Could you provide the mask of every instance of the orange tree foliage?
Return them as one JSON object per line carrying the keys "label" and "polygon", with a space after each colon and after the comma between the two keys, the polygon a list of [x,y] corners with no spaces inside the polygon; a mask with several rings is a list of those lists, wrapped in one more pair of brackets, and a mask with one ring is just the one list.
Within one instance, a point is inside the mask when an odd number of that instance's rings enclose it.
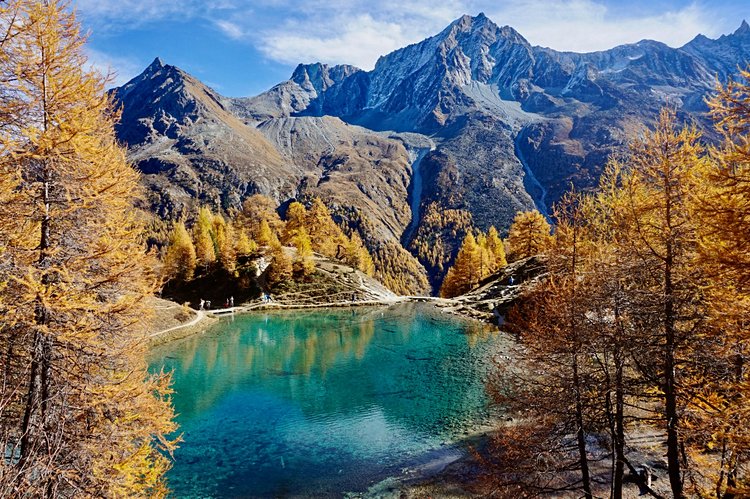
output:
{"label": "orange tree foliage", "polygon": [[313,258],[312,244],[308,234],[304,227],[300,227],[296,232],[293,238],[292,242],[296,250],[296,254],[293,264],[294,271],[306,277],[312,275],[315,271],[315,262]]}
{"label": "orange tree foliage", "polygon": [[486,235],[480,231],[475,238],[471,232],[467,234],[453,264],[449,269],[441,286],[440,293],[441,297],[454,297],[466,293],[476,286],[484,279],[493,274],[507,265],[503,244],[495,228],[491,227]]}
{"label": "orange tree foliage", "polygon": [[78,22],[62,1],[42,2],[22,1],[0,5],[0,24],[10,36],[1,40],[0,73],[4,81],[0,88],[0,192],[4,223],[0,224],[1,338],[3,381],[0,391],[0,441],[5,457],[0,463],[0,497],[104,497],[163,496],[166,491],[162,477],[170,463],[161,451],[171,451],[175,445],[164,436],[174,431],[167,377],[148,375],[145,359],[144,299],[154,288],[156,280],[142,242],[143,226],[133,210],[134,195],[139,192],[137,172],[126,163],[125,152],[115,141],[114,126],[117,115],[105,93],[105,80],[87,69]]}
{"label": "orange tree foliage", "polygon": [[[609,165],[596,195],[581,198],[581,231],[571,230],[570,214],[561,218],[546,256],[549,273],[510,320],[525,343],[518,357],[537,369],[527,384],[497,393],[500,400],[519,401],[547,408],[534,416],[549,423],[550,416],[566,413],[543,397],[547,390],[577,397],[575,364],[559,361],[559,347],[574,346],[586,376],[586,390],[576,428],[600,430],[603,415],[612,444],[612,497],[623,497],[624,467],[635,471],[628,454],[631,421],[644,421],[662,430],[666,444],[667,480],[673,497],[701,496],[742,497],[748,493],[748,458],[750,450],[750,381],[748,377],[748,276],[742,248],[748,243],[750,202],[745,192],[748,167],[748,87],[746,83],[725,86],[711,105],[725,141],[707,154],[694,127],[677,128],[673,111],[663,110],[654,129],[633,141],[629,153]],[[580,248],[574,254],[579,266],[560,265],[571,258],[570,248]],[[578,439],[579,455],[588,455],[586,439]],[[566,437],[557,433],[554,439],[534,437],[537,442],[563,441]],[[517,442],[510,427],[504,442]],[[548,427],[556,432],[562,421]],[[502,475],[508,477],[513,467],[509,467]],[[539,481],[523,486],[540,487]],[[570,392],[561,389],[566,382]]]}
{"label": "orange tree foliage", "polygon": [[482,259],[482,251],[473,234],[469,233],[464,239],[455,260],[454,264],[448,271],[441,287],[440,295],[444,297],[452,297],[460,295],[470,290],[478,284],[482,276],[480,270]]}
{"label": "orange tree foliage", "polygon": [[284,224],[276,211],[277,204],[271,198],[259,194],[251,196],[243,202],[243,206],[242,210],[238,215],[238,223],[248,231],[251,238],[258,242],[261,246],[269,244],[270,238],[265,234],[261,234],[261,222],[266,222],[266,229],[271,232],[275,233],[276,237],[280,237],[283,230]]}
{"label": "orange tree foliage", "polygon": [[166,282],[171,279],[175,279],[181,282],[186,282],[192,280],[196,265],[196,253],[195,248],[188,232],[183,222],[175,222],[165,253],[163,264],[163,278]]}
{"label": "orange tree foliage", "polygon": [[[692,385],[698,387],[695,397],[700,410],[692,411],[686,432],[693,441],[690,456],[701,464],[705,480],[716,484],[712,489],[728,498],[750,496],[750,480],[747,473],[750,455],[750,326],[747,319],[750,312],[750,67],[741,72],[740,78],[718,87],[716,97],[708,103],[722,142],[711,150],[711,166],[696,180],[692,198],[698,222],[698,263],[710,277],[705,286],[710,320],[704,347],[700,353],[702,360],[715,360],[702,363],[708,367]],[[705,455],[705,448],[720,456]]]}
{"label": "orange tree foliage", "polygon": [[518,212],[509,230],[508,238],[508,242],[510,249],[509,254],[510,260],[514,261],[525,258],[537,255],[545,251],[550,243],[551,237],[551,227],[543,215],[536,210],[525,212]]}
{"label": "orange tree foliage", "polygon": [[193,234],[194,244],[198,264],[206,271],[215,263],[217,258],[213,235],[213,215],[208,207],[200,207],[197,220],[193,228]]}

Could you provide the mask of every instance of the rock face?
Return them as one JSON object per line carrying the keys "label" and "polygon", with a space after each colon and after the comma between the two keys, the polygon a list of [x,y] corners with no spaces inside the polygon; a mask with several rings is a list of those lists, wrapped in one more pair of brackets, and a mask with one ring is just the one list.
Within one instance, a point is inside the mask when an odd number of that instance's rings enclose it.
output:
{"label": "rock face", "polygon": [[[369,73],[351,66],[299,65],[290,79],[253,98],[225,99],[186,73],[157,59],[139,76],[113,93],[123,107],[123,120],[118,129],[119,138],[129,146],[132,159],[144,173],[153,210],[164,217],[179,216],[196,201],[226,208],[238,207],[247,195],[259,192],[283,201],[309,195],[321,196],[343,224],[360,231],[371,250],[387,248],[389,255],[418,247],[419,228],[429,207],[468,213],[474,225],[485,230],[492,224],[504,231],[517,210],[537,207],[544,213],[572,184],[583,190],[594,186],[610,153],[624,146],[631,135],[651,123],[663,105],[676,106],[679,116],[707,126],[705,98],[713,90],[717,77],[724,82],[750,61],[750,26],[744,21],[738,30],[715,41],[700,35],[680,49],[647,40],[599,52],[579,54],[532,46],[510,26],[500,27],[483,15],[461,17],[435,36],[383,56]],[[443,249],[449,255],[456,252],[459,237]],[[419,156],[417,179],[410,164]],[[430,275],[434,284],[442,276]]]}
{"label": "rock face", "polygon": [[157,58],[143,73],[122,87],[114,90],[115,99],[122,105],[122,118],[116,129],[119,139],[128,146],[130,159],[143,172],[151,207],[161,217],[176,218],[191,212],[196,203],[210,204],[226,208],[240,205],[242,199],[258,191],[280,196],[291,191],[302,173],[298,167],[286,162],[274,145],[259,131],[246,125],[226,108],[220,96],[197,80],[175,67],[164,64]]}

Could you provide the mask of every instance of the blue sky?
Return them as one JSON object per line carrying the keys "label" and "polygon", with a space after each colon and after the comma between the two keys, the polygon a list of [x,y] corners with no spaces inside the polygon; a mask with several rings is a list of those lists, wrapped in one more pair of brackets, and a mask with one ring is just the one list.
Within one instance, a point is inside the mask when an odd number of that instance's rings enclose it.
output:
{"label": "blue sky", "polygon": [[513,26],[533,44],[551,47],[559,50],[592,51],[649,38],[680,47],[700,32],[712,38],[734,31],[745,17],[750,21],[750,3],[746,0],[688,2],[659,0],[413,0],[213,0],[74,0],[73,4],[86,30],[90,32],[88,50],[91,63],[104,71],[110,69],[116,73],[115,84],[121,84],[142,71],[156,56],[189,72],[228,97],[255,95],[288,78],[298,62],[350,63],[368,70],[372,68],[378,56],[435,34],[460,15],[483,12],[497,24]]}

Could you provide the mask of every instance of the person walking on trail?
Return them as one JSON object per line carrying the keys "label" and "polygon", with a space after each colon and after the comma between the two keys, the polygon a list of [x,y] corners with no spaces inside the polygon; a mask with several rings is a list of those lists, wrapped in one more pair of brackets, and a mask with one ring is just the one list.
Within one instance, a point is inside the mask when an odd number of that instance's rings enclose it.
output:
{"label": "person walking on trail", "polygon": [[229,300],[229,305],[230,307],[234,307],[234,299],[232,295]]}
{"label": "person walking on trail", "polygon": [[509,281],[509,284],[512,285],[514,285],[514,278],[511,274]]}
{"label": "person walking on trail", "polygon": [[203,311],[202,310],[204,309],[205,301],[202,299],[200,299],[199,306],[199,310]]}

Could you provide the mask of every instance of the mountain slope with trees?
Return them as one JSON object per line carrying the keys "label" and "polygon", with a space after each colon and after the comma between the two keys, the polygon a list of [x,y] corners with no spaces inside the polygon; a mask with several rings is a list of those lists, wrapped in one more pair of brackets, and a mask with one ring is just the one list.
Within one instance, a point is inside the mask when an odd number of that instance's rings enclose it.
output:
{"label": "mountain slope with trees", "polygon": [[[251,99],[223,97],[180,70],[157,60],[139,76],[113,93],[123,108],[123,120],[117,130],[149,187],[149,209],[173,220],[193,211],[195,204],[210,204],[213,209],[238,210],[245,198],[257,193],[272,197],[279,206],[306,196],[322,198],[341,226],[357,231],[383,274],[391,264],[414,276],[395,285],[412,292],[425,292],[425,276],[434,290],[438,289],[469,228],[485,231],[494,225],[504,236],[517,212],[537,208],[543,215],[572,185],[580,191],[595,188],[610,153],[625,151],[628,138],[657,120],[659,109],[666,104],[677,108],[679,121],[696,120],[708,141],[719,140],[709,123],[704,97],[712,92],[717,78],[723,82],[750,59],[750,30],[744,21],[736,32],[712,41],[702,35],[679,49],[648,40],[595,53],[579,54],[532,46],[510,26],[500,27],[483,15],[460,17],[435,36],[382,57],[371,72],[349,66],[299,65],[290,79]],[[418,172],[410,164],[419,156]],[[435,214],[452,213],[449,221]]]}

